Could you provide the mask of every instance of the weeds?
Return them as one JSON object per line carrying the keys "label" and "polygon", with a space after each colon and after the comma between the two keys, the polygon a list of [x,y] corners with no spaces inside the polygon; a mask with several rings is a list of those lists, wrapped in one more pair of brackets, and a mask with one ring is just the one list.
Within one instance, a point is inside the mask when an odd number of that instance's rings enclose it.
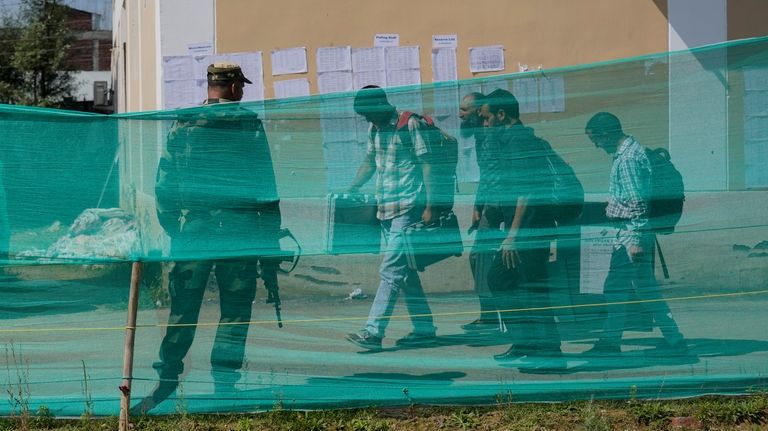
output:
{"label": "weeds", "polygon": [[25,431],[29,430],[30,415],[30,407],[29,364],[23,357],[23,352],[19,346],[18,356],[13,342],[5,346],[5,354],[7,374],[7,382],[6,391],[11,409],[11,417],[14,417],[18,411],[19,431]]}
{"label": "weeds", "polygon": [[592,398],[584,408],[582,414],[582,419],[585,431],[609,431],[613,429],[610,421],[603,410],[596,407]]}

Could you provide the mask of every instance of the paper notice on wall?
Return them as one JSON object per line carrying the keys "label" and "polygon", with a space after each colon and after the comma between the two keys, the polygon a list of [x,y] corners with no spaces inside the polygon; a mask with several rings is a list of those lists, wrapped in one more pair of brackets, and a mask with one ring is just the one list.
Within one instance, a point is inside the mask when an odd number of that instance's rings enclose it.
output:
{"label": "paper notice on wall", "polygon": [[406,46],[404,47],[391,47],[385,49],[386,68],[388,71],[395,70],[420,69],[419,46]]}
{"label": "paper notice on wall", "polygon": [[317,49],[316,53],[317,73],[341,71],[352,71],[351,50],[351,46],[343,46],[341,47],[322,47]]}
{"label": "paper notice on wall", "polygon": [[309,96],[310,92],[310,88],[309,81],[305,78],[300,78],[294,79],[280,81],[276,81],[273,83],[275,94],[275,98],[280,99],[284,98]]}
{"label": "paper notice on wall", "polygon": [[164,109],[172,109],[195,106],[200,104],[202,100],[196,99],[196,81],[191,79],[189,80],[184,80],[164,81],[163,86],[163,105]]}
{"label": "paper notice on wall", "polygon": [[376,47],[372,48],[357,48],[352,50],[352,66],[354,72],[379,71],[386,70],[385,53],[384,48]]}
{"label": "paper notice on wall", "polygon": [[376,85],[383,88],[387,86],[387,76],[385,70],[380,70],[378,71],[373,71],[353,72],[353,86],[355,90],[361,89],[365,86],[370,85]]}
{"label": "paper notice on wall", "polygon": [[560,76],[545,77],[539,78],[540,104],[541,112],[548,112],[552,113],[565,111],[565,89],[564,78]]}
{"label": "paper notice on wall", "polygon": [[275,76],[289,74],[306,73],[308,69],[307,62],[306,47],[297,47],[299,48],[294,48],[274,50],[271,52],[272,70],[272,75]]}
{"label": "paper notice on wall", "polygon": [[245,85],[244,92],[243,101],[257,101],[264,100],[263,56],[261,51],[255,52],[239,53],[229,54],[224,56],[227,60],[239,64],[244,74],[254,84]]}
{"label": "paper notice on wall", "polygon": [[163,58],[162,69],[164,81],[187,80],[194,79],[194,59],[190,56],[167,56]]}
{"label": "paper notice on wall", "polygon": [[501,89],[506,91],[510,91],[509,83],[509,79],[503,78],[490,78],[489,80],[482,83],[482,93],[489,94],[497,89]]}
{"label": "paper notice on wall", "polygon": [[387,72],[387,87],[406,86],[413,85],[417,85],[421,83],[420,74],[420,69],[409,69],[407,70],[391,70]]}
{"label": "paper notice on wall", "polygon": [[432,48],[457,48],[458,46],[457,37],[456,33],[451,35],[433,35],[432,40]]}
{"label": "paper notice on wall", "polygon": [[536,78],[523,78],[519,79],[516,79],[512,82],[513,86],[513,93],[518,100],[521,114],[534,113],[538,112],[539,108],[538,81]]}
{"label": "paper notice on wall", "polygon": [[610,262],[616,235],[618,230],[614,228],[603,226],[581,226],[581,233],[580,287],[580,293],[591,294],[603,294],[604,286],[610,267]]}
{"label": "paper notice on wall", "polygon": [[432,60],[433,82],[456,81],[458,78],[456,49],[448,47],[449,48],[434,48],[432,51]]}
{"label": "paper notice on wall", "polygon": [[187,44],[188,54],[191,56],[199,56],[214,55],[214,46],[212,42],[201,42],[199,43]]}
{"label": "paper notice on wall", "polygon": [[492,46],[474,47],[469,48],[470,60],[470,72],[474,73],[496,71],[502,71],[505,69],[504,54],[504,48],[500,45],[496,45]]}
{"label": "paper notice on wall", "polygon": [[374,37],[374,47],[395,47],[399,46],[399,34],[376,34]]}
{"label": "paper notice on wall", "polygon": [[337,71],[333,72],[322,72],[318,73],[318,90],[321,94],[345,92],[349,92],[353,90],[353,75],[351,71]]}

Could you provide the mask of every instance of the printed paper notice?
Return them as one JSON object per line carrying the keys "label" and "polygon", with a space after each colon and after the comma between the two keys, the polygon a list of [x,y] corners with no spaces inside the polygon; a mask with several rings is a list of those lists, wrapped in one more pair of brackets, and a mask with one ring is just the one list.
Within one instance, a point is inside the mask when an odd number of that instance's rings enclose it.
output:
{"label": "printed paper notice", "polygon": [[353,83],[354,89],[360,89],[368,85],[376,85],[383,88],[387,86],[387,73],[383,70],[376,71],[353,72]]}
{"label": "printed paper notice", "polygon": [[500,45],[494,46],[475,47],[469,48],[470,60],[470,72],[474,73],[496,71],[502,71],[505,69],[504,54],[504,48]]}
{"label": "printed paper notice", "polygon": [[240,65],[243,72],[246,77],[254,83],[244,87],[244,92],[243,101],[257,101],[264,100],[264,89],[263,64],[262,51],[254,52],[229,54],[224,57],[229,61],[235,62]]}
{"label": "printed paper notice", "polygon": [[433,35],[432,40],[432,48],[457,48],[458,44],[457,41],[457,37],[456,33],[451,35]]}
{"label": "printed paper notice", "polygon": [[564,78],[561,76],[554,76],[552,77],[547,77],[539,78],[540,96],[541,112],[548,112],[552,113],[565,111],[565,89]]}
{"label": "printed paper notice", "polygon": [[351,71],[337,71],[333,72],[326,72],[318,73],[318,89],[321,94],[344,92],[349,92],[353,90],[353,76]]}
{"label": "printed paper notice", "polygon": [[271,52],[272,68],[272,76],[289,74],[306,73],[308,69],[307,62],[306,47],[300,47],[298,48],[292,48],[288,49],[274,50]]}
{"label": "printed paper notice", "polygon": [[409,69],[407,70],[392,70],[387,72],[387,87],[404,86],[413,85],[417,85],[421,83],[420,74],[420,69]]}
{"label": "printed paper notice", "polygon": [[275,81],[274,84],[275,98],[280,99],[284,98],[309,96],[310,92],[310,88],[309,81],[305,78],[297,78],[299,79],[294,79],[279,81]]}
{"label": "printed paper notice", "polygon": [[371,48],[360,48],[352,50],[352,66],[354,72],[377,71],[383,71],[386,67],[384,48],[376,47]]}
{"label": "printed paper notice", "polygon": [[432,60],[433,82],[455,81],[458,79],[457,68],[457,63],[456,48],[434,48],[432,51]]}
{"label": "printed paper notice", "polygon": [[344,46],[342,47],[322,47],[317,49],[316,54],[317,69],[318,73],[341,71],[352,71],[351,50],[351,46]]}
{"label": "printed paper notice", "polygon": [[176,80],[174,81],[164,81],[163,85],[164,103],[163,102],[164,109],[172,109],[195,106],[202,101],[196,99],[196,84],[194,80]]}
{"label": "printed paper notice", "polygon": [[163,78],[165,81],[186,80],[194,79],[194,72],[195,70],[193,57],[189,56],[168,56],[163,58]]}
{"label": "printed paper notice", "polygon": [[419,54],[419,46],[408,46],[406,47],[398,47],[386,48],[385,52],[386,64],[386,69],[389,71],[395,70],[418,69],[420,68]]}
{"label": "printed paper notice", "polygon": [[610,262],[617,229],[609,227],[599,226],[581,226],[581,233],[580,287],[580,293],[593,294],[602,294],[610,266]]}
{"label": "printed paper notice", "polygon": [[194,56],[205,56],[214,54],[214,50],[213,43],[209,42],[202,43],[187,44],[189,55]]}
{"label": "printed paper notice", "polygon": [[395,47],[399,46],[399,34],[376,34],[374,37],[374,47]]}
{"label": "printed paper notice", "polygon": [[538,82],[536,78],[523,78],[521,79],[517,79],[513,81],[513,93],[519,101],[520,114],[529,113],[537,113],[539,108],[538,105],[539,101],[538,90]]}

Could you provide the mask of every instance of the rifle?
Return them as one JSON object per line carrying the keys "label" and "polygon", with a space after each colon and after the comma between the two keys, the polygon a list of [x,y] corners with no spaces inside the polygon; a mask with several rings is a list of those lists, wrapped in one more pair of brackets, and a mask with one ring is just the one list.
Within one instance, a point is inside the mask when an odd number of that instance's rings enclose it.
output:
{"label": "rifle", "polygon": [[[296,244],[297,251],[278,256],[275,260],[278,262],[277,271],[287,274],[293,271],[298,264],[302,251],[301,246],[289,229],[280,229],[278,237],[280,239],[288,237]],[[281,302],[279,294],[279,288],[277,284],[277,278],[275,273],[274,283],[267,283],[265,278],[265,287],[268,293],[266,301],[266,304],[274,304],[277,323],[279,328],[283,327],[281,315]],[[287,262],[293,265],[286,271],[278,266],[283,262]]]}

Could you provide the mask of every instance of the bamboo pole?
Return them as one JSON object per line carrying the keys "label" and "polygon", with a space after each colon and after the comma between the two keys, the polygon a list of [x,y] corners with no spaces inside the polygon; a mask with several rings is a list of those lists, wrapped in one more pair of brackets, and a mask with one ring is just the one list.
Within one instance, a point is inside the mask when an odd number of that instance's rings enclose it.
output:
{"label": "bamboo pole", "polygon": [[139,293],[139,287],[143,270],[143,262],[133,262],[132,268],[128,307],[126,330],[124,349],[123,374],[122,384],[119,388],[121,392],[121,402],[119,422],[119,431],[127,431],[129,424],[129,415],[131,396],[131,390],[134,350],[134,345],[136,325]]}

